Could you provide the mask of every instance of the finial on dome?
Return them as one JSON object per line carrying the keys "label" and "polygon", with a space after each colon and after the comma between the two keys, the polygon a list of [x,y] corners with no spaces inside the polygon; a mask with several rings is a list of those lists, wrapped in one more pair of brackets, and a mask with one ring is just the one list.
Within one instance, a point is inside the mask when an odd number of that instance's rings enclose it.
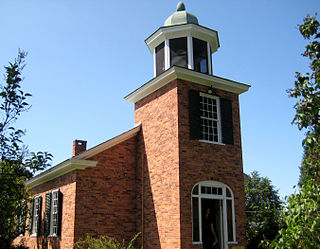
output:
{"label": "finial on dome", "polygon": [[175,12],[167,18],[164,24],[164,26],[170,26],[186,24],[190,24],[191,23],[199,25],[197,24],[199,24],[197,18],[197,17],[190,13],[185,10],[186,9],[184,3],[181,1],[180,1],[177,6],[177,11]]}
{"label": "finial on dome", "polygon": [[186,10],[184,3],[181,1],[180,1],[177,6],[177,11],[182,11]]}

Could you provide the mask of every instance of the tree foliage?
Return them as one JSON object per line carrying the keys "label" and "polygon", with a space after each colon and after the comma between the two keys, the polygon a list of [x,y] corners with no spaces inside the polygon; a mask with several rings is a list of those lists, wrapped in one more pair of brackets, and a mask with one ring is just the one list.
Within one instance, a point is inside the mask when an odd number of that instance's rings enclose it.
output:
{"label": "tree foliage", "polygon": [[250,175],[245,175],[245,197],[246,205],[247,223],[246,228],[247,244],[248,242],[247,249],[258,249],[260,242],[264,239],[273,240],[277,234],[277,231],[280,229],[281,225],[280,219],[281,207],[282,204],[277,189],[276,191],[270,180],[266,177],[261,177],[257,171],[253,171]]}
{"label": "tree foliage", "polygon": [[284,248],[288,249],[301,248],[319,248],[320,242],[320,195],[319,166],[319,141],[320,129],[319,125],[320,105],[320,25],[318,20],[314,17],[308,15],[304,20],[303,24],[299,25],[299,29],[304,38],[310,41],[302,55],[310,59],[310,66],[311,72],[304,75],[300,73],[296,73],[295,88],[288,90],[290,96],[298,99],[295,105],[296,113],[293,123],[298,125],[299,130],[306,130],[306,136],[303,141],[304,153],[301,169],[300,182],[301,189],[298,193],[291,196],[288,200],[288,205],[284,214],[284,220],[286,227],[280,230],[277,238],[268,245],[272,248]]}
{"label": "tree foliage", "polygon": [[27,54],[23,51],[19,51],[18,56],[14,61],[5,67],[5,76],[4,83],[0,85],[0,248],[9,248],[13,239],[19,235],[25,229],[25,220],[27,209],[26,201],[29,197],[24,185],[25,181],[31,178],[36,171],[43,169],[49,165],[52,155],[44,152],[33,153],[28,155],[27,147],[23,144],[22,137],[25,133],[22,129],[18,129],[14,126],[17,119],[31,107],[27,101],[31,94],[23,92],[21,86],[23,79],[21,75],[23,69],[25,65],[24,60]]}

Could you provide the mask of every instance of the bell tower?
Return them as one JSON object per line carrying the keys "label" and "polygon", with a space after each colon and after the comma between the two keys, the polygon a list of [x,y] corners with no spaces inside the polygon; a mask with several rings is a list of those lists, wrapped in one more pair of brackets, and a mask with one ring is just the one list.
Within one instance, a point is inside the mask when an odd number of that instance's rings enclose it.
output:
{"label": "bell tower", "polygon": [[220,46],[217,31],[199,25],[197,17],[187,11],[183,3],[179,2],[176,12],[167,18],[163,26],[146,39],[146,43],[154,58],[154,78],[149,81],[125,97],[127,101],[135,104],[135,123],[141,123],[141,131],[137,140],[137,179],[138,184],[137,205],[138,214],[136,230],[141,231],[141,242],[144,248],[160,249],[185,248],[205,248],[206,244],[212,243],[212,233],[206,229],[206,214],[210,213],[216,236],[216,249],[246,248],[245,229],[246,222],[245,209],[239,106],[239,95],[249,89],[250,85],[212,75],[212,55]]}
{"label": "bell tower", "polygon": [[178,2],[177,11],[167,18],[163,26],[146,39],[146,43],[154,57],[154,77],[158,76],[163,72],[173,66],[179,66],[207,74],[212,74],[212,61],[211,57],[212,53],[216,52],[219,47],[218,32],[199,25],[197,17],[186,11],[185,6],[182,2]]}

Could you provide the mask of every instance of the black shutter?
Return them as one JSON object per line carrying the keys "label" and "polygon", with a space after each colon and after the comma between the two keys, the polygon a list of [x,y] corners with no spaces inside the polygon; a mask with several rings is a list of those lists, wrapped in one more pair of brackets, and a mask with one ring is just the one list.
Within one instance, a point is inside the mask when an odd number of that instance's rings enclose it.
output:
{"label": "black shutter", "polygon": [[30,203],[29,216],[29,225],[28,230],[30,236],[32,233],[33,225],[33,221],[34,205],[34,199],[31,199]]}
{"label": "black shutter", "polygon": [[61,192],[60,191],[59,189],[58,194],[58,213],[57,228],[57,234],[58,236],[61,235],[61,229],[62,213],[62,203],[63,197]]}
{"label": "black shutter", "polygon": [[201,137],[201,127],[200,108],[200,96],[198,91],[193,90],[189,90],[189,118],[190,132],[190,136],[191,138],[200,139]]}
{"label": "black shutter", "polygon": [[39,196],[38,199],[38,209],[36,210],[37,214],[37,221],[36,219],[37,225],[37,229],[36,233],[38,237],[40,234],[41,217],[42,203],[42,196]]}
{"label": "black shutter", "polygon": [[27,210],[27,205],[25,200],[24,199],[21,203],[20,215],[18,216],[17,221],[17,227],[19,235],[21,234],[24,235],[25,231],[26,222],[27,212],[28,208]]}
{"label": "black shutter", "polygon": [[51,192],[47,193],[46,192],[45,199],[45,206],[44,223],[44,235],[47,236],[50,234],[50,224],[51,208],[51,196],[52,196]]}
{"label": "black shutter", "polygon": [[221,121],[222,138],[222,142],[225,144],[232,144],[234,143],[233,134],[233,126],[232,107],[232,101],[228,99],[225,99],[221,98],[220,101]]}

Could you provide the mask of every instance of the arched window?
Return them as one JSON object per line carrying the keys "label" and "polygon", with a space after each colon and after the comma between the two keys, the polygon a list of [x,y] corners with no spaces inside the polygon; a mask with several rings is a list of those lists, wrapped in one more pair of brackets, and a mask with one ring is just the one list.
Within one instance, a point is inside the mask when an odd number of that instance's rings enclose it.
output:
{"label": "arched window", "polygon": [[211,209],[211,214],[213,218],[215,231],[218,237],[218,248],[221,249],[227,248],[227,244],[236,243],[235,230],[234,200],[233,192],[228,186],[220,182],[212,181],[205,181],[197,183],[193,188],[192,191],[192,226],[193,244],[202,243],[203,239],[203,232],[202,225],[204,218],[205,213],[207,209]]}

